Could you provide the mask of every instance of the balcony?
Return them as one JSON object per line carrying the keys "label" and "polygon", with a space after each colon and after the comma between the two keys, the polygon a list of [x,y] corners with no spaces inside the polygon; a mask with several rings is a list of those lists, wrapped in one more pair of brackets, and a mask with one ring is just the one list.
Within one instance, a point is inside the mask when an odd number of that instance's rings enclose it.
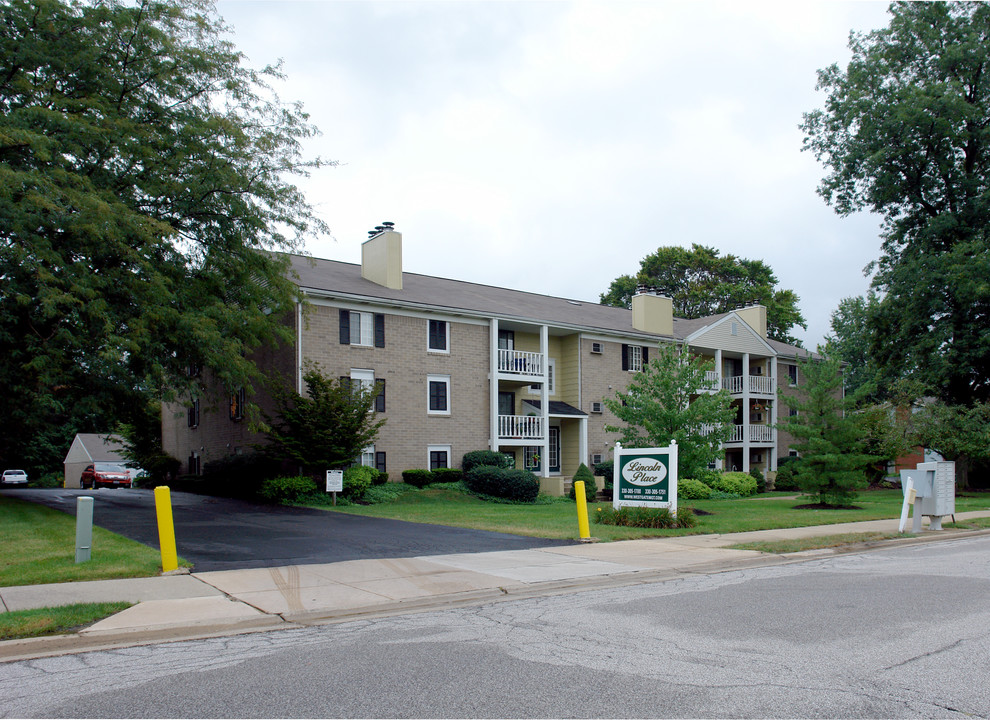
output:
{"label": "balcony", "polygon": [[698,394],[703,393],[716,392],[721,386],[720,377],[718,371],[706,371],[705,375],[705,379],[701,387],[697,390]]}
{"label": "balcony", "polygon": [[771,396],[775,395],[775,379],[767,376],[753,375],[748,376],[735,376],[723,378],[721,386],[732,394],[742,394],[748,382],[748,390],[750,394],[763,395]]}
{"label": "balcony", "polygon": [[536,416],[506,415],[498,415],[498,440],[526,440],[530,441],[537,440],[542,441],[545,434],[543,418]]}
{"label": "balcony", "polygon": [[532,376],[542,376],[544,371],[544,355],[540,353],[511,350],[498,349],[498,372]]}
{"label": "balcony", "polygon": [[[767,425],[749,425],[749,442],[759,444],[774,444],[776,441],[776,431],[774,427]],[[726,443],[743,443],[745,436],[745,426],[741,425],[735,425]]]}

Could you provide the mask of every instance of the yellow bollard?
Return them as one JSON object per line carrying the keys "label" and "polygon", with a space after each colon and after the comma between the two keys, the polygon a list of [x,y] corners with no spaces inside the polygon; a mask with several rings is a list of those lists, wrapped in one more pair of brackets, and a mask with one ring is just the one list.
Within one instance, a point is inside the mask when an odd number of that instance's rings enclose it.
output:
{"label": "yellow bollard", "polygon": [[155,501],[158,525],[160,546],[162,561],[162,568],[165,573],[177,569],[177,555],[169,487],[165,486],[155,487]]}
{"label": "yellow bollard", "polygon": [[579,531],[581,541],[590,539],[590,534],[587,504],[585,492],[585,481],[579,481],[574,482],[574,489],[577,506]]}

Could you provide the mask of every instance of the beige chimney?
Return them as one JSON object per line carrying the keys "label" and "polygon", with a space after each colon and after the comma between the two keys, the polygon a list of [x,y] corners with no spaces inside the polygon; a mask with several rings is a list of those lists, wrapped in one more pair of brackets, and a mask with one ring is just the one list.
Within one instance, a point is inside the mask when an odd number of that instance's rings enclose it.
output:
{"label": "beige chimney", "polygon": [[632,324],[634,329],[639,331],[668,336],[673,334],[673,311],[671,298],[660,295],[642,292],[637,292],[632,299]]}
{"label": "beige chimney", "polygon": [[767,312],[766,307],[758,304],[753,304],[735,310],[735,313],[741,318],[763,338],[767,339]]}
{"label": "beige chimney", "polygon": [[391,229],[390,225],[374,235],[362,244],[362,277],[385,287],[398,290],[402,290],[402,237],[400,233]]}

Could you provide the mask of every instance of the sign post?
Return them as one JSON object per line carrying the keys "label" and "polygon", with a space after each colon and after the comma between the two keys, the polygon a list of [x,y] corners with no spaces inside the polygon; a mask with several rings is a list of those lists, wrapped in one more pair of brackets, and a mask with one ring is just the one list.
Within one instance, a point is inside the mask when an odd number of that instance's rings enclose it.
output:
{"label": "sign post", "polygon": [[336,494],[343,491],[343,470],[326,470],[326,491],[333,493],[333,505],[336,505]]}
{"label": "sign post", "polygon": [[613,506],[618,509],[624,506],[637,507],[667,508],[676,517],[677,503],[677,475],[678,455],[676,442],[672,441],[669,447],[641,448],[624,448],[617,441],[614,453]]}

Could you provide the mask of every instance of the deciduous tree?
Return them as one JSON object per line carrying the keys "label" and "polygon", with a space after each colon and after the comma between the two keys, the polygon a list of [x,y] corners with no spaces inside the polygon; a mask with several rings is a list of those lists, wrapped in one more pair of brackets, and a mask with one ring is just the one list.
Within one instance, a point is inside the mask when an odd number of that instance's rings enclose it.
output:
{"label": "deciduous tree", "polygon": [[777,289],[778,280],[770,267],[760,260],[749,260],[730,255],[721,256],[716,249],[694,244],[690,250],[678,246],[662,247],[642,260],[640,270],[636,276],[624,275],[614,280],[600,299],[603,304],[629,308],[638,285],[650,286],[672,299],[675,317],[693,319],[729,311],[745,303],[755,301],[767,307],[768,337],[797,346],[800,342],[789,333],[796,326],[806,328],[806,323],[798,307],[798,296],[791,290]]}
{"label": "deciduous tree", "polygon": [[316,132],[298,106],[283,104],[268,86],[279,69],[251,70],[223,35],[224,29],[207,0],[11,0],[0,5],[0,343],[0,412],[5,428],[0,437],[0,461],[46,470],[60,463],[74,431],[108,431],[134,407],[142,412],[148,398],[171,399],[196,382],[185,370],[192,364],[210,368],[220,383],[232,389],[251,384],[256,372],[246,356],[253,347],[288,337],[278,319],[291,305],[295,293],[283,258],[269,251],[297,249],[303,234],[324,228],[291,180],[322,163],[302,158],[301,142]]}
{"label": "deciduous tree", "polygon": [[850,37],[851,60],[845,70],[835,64],[819,72],[818,87],[828,93],[824,107],[804,115],[805,149],[812,151],[828,171],[818,190],[841,216],[868,209],[884,217],[882,254],[875,266],[874,285],[882,298],[870,319],[872,356],[889,374],[921,380],[929,393],[955,406],[990,400],[990,343],[986,330],[990,322],[990,44],[990,5],[976,2],[893,2],[889,27]]}
{"label": "deciduous tree", "polygon": [[735,416],[727,390],[710,391],[711,383],[705,374],[714,368],[714,362],[691,354],[690,349],[662,343],[643,369],[634,375],[625,392],[617,392],[614,398],[605,398],[604,403],[619,420],[625,423],[623,427],[606,425],[606,431],[621,433],[621,442],[627,447],[665,447],[675,440],[678,445],[678,469],[680,477],[692,477],[720,457],[722,443],[729,438]]}

